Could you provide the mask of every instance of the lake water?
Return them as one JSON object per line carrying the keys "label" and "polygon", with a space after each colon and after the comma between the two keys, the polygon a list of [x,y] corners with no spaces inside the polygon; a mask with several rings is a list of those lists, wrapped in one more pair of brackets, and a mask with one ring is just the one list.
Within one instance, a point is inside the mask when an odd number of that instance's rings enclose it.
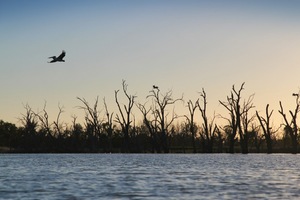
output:
{"label": "lake water", "polygon": [[236,154],[119,154],[0,154],[0,199],[7,199],[135,199],[300,199],[300,159],[299,155],[281,154],[268,155],[264,154],[252,154],[246,155]]}

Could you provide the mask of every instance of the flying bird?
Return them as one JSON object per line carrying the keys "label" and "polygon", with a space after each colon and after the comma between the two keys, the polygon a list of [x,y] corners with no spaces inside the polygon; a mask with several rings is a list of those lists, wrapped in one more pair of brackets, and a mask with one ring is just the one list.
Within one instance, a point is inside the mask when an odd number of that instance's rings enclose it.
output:
{"label": "flying bird", "polygon": [[55,56],[49,57],[49,60],[51,58],[53,59],[49,62],[48,63],[60,62],[64,62],[66,61],[62,59],[64,58],[66,54],[67,53],[63,50],[61,54],[57,57]]}

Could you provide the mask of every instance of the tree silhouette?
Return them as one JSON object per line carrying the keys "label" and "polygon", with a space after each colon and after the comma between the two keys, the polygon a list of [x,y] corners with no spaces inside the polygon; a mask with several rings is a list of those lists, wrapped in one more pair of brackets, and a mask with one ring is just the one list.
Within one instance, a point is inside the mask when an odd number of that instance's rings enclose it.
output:
{"label": "tree silhouette", "polygon": [[178,101],[183,101],[183,97],[175,99],[172,98],[172,90],[170,90],[163,95],[160,94],[160,90],[157,88],[155,88],[150,91],[150,94],[146,97],[148,98],[152,98],[154,102],[155,105],[153,112],[156,116],[157,114],[157,119],[158,127],[162,144],[162,148],[165,153],[169,153],[169,149],[168,134],[169,128],[175,119],[179,117],[174,113],[174,109],[170,120],[168,120],[169,113],[166,109],[168,105],[173,105]]}
{"label": "tree silhouette", "polygon": [[[211,120],[207,115],[207,97],[203,88],[199,98],[193,102],[189,100],[186,104],[188,108],[185,119],[174,125],[175,119],[181,117],[175,114],[175,102],[183,101],[183,97],[174,100],[171,89],[162,95],[159,87],[155,85],[146,97],[146,104],[135,103],[136,96],[129,95],[126,82],[122,80],[122,87],[125,99],[125,105],[119,101],[119,90],[115,90],[115,101],[118,109],[116,115],[109,112],[108,105],[103,98],[105,113],[102,117],[98,107],[98,96],[92,106],[83,98],[76,97],[82,104],[76,107],[84,111],[85,117],[82,125],[77,122],[77,116],[72,116],[73,122],[69,125],[61,121],[64,108],[58,104],[58,113],[52,124],[46,108],[46,100],[42,110],[35,113],[28,104],[24,105],[25,113],[18,118],[21,124],[19,127],[0,120],[0,152],[17,152],[40,153],[51,152],[55,153],[80,152],[84,153],[101,152],[132,152],[141,153],[150,152],[154,153],[183,152],[197,152],[199,141],[203,148],[201,152],[226,152],[235,153],[235,148],[243,153],[254,152],[265,152],[269,153],[276,152],[287,152],[298,153],[299,128],[297,118],[300,111],[300,94],[292,93],[296,101],[295,109],[285,112],[281,100],[279,104],[279,113],[283,118],[284,125],[275,130],[270,123],[273,112],[269,110],[269,104],[266,105],[264,117],[257,111],[252,116],[254,94],[243,100],[242,95],[245,82],[237,89],[234,84],[226,101],[218,101],[228,111],[229,116],[221,116],[228,123],[222,126],[218,126],[214,123],[215,115]],[[143,115],[143,121],[140,125],[136,120],[133,111],[134,103]],[[200,123],[195,122],[195,115],[199,108],[200,114]],[[275,137],[275,133],[282,127],[283,134]],[[258,119],[260,126],[256,125],[254,115]]]}
{"label": "tree silhouette", "polygon": [[23,116],[20,118],[19,119],[21,123],[23,126],[21,130],[21,134],[22,142],[20,145],[20,147],[22,147],[26,149],[30,152],[34,151],[35,147],[37,146],[36,142],[35,138],[36,140],[37,129],[38,123],[36,114],[32,111],[31,107],[27,104],[24,107],[26,111],[26,113],[21,115]]}
{"label": "tree silhouette", "polygon": [[41,132],[47,137],[55,137],[52,134],[51,127],[51,123],[50,125],[49,120],[48,111],[47,113],[46,108],[47,102],[45,101],[43,109],[43,111],[34,113],[37,118],[39,119],[41,128]]}
{"label": "tree silhouette", "polygon": [[214,122],[215,117],[214,116],[210,123],[209,121],[208,123],[207,112],[207,99],[206,94],[204,89],[201,90],[203,91],[199,94],[202,98],[203,105],[201,107],[200,103],[198,103],[198,107],[201,113],[201,115],[203,122],[201,128],[200,135],[203,141],[203,151],[207,153],[212,153],[213,151],[213,143],[215,139],[216,133],[218,129],[216,124]]}
{"label": "tree silhouette", "polygon": [[229,115],[230,117],[228,118],[222,117],[227,120],[228,124],[227,131],[229,142],[229,151],[230,153],[234,153],[234,148],[235,138],[238,132],[240,138],[240,142],[242,153],[248,153],[248,141],[249,137],[248,130],[248,126],[251,121],[253,117],[248,118],[249,110],[254,107],[252,102],[253,100],[254,95],[250,96],[247,101],[244,101],[244,103],[241,107],[241,93],[244,88],[244,83],[242,83],[241,87],[237,90],[236,90],[234,85],[232,86],[232,90],[230,96],[227,96],[227,101],[221,102],[223,101],[219,101],[221,105],[222,105],[229,111]]}
{"label": "tree silhouette", "polygon": [[[157,121],[158,116],[156,112],[153,111],[152,107],[151,107],[148,109],[146,109],[145,104],[142,104],[138,103],[137,106],[141,112],[143,116],[143,122],[147,128],[148,132],[149,131],[151,139],[152,153],[158,152],[156,153],[161,153],[161,149],[158,140],[157,131],[158,133],[158,119]],[[151,111],[155,119],[150,119],[150,117],[148,116]]]}
{"label": "tree silhouette", "polygon": [[194,104],[191,100],[188,101],[187,106],[189,110],[189,116],[185,115],[186,119],[187,119],[190,133],[191,133],[192,139],[193,153],[195,153],[197,152],[196,147],[196,141],[195,143],[196,137],[196,125],[194,121],[194,118],[195,112],[199,104],[199,100],[198,98]]}
{"label": "tree silhouette", "polygon": [[85,106],[77,106],[81,109],[85,111],[86,130],[89,138],[90,147],[94,152],[96,149],[97,143],[100,138],[101,134],[102,121],[101,120],[99,116],[100,115],[100,111],[98,109],[98,95],[92,108],[87,101],[83,98],[81,98],[77,97],[77,99],[81,101],[84,105]]}
{"label": "tree silhouette", "polygon": [[103,123],[103,127],[107,134],[108,140],[108,151],[111,152],[112,152],[112,139],[114,128],[112,120],[113,120],[113,114],[115,113],[109,113],[109,111],[106,103],[105,98],[103,100],[105,109],[105,113],[107,120],[107,122],[105,123]]}
{"label": "tree silhouette", "polygon": [[243,89],[244,83],[243,83],[238,91],[236,91],[235,87],[233,84],[232,90],[230,96],[227,96],[227,102],[225,102],[219,101],[221,105],[223,105],[229,112],[229,114],[230,118],[228,118],[222,117],[227,120],[228,123],[226,131],[228,137],[229,147],[229,153],[234,153],[234,149],[235,139],[240,122],[240,101],[241,97],[240,94]]}
{"label": "tree silhouette", "polygon": [[56,119],[53,123],[56,135],[59,137],[61,137],[63,132],[62,127],[63,126],[61,122],[60,124],[60,117],[61,115],[64,111],[62,106],[58,105],[59,111],[57,115]]}
{"label": "tree silhouette", "polygon": [[124,105],[124,109],[121,108],[118,98],[118,94],[119,90],[116,90],[115,93],[115,100],[118,107],[119,113],[121,115],[116,114],[116,122],[119,123],[122,129],[122,133],[124,134],[124,150],[125,152],[129,152],[129,133],[130,125],[132,122],[130,117],[132,113],[132,109],[135,101],[136,96],[132,95],[129,95],[127,91],[127,85],[124,79],[122,82],[122,88],[125,95],[128,101],[127,105],[128,106]]}
{"label": "tree silhouette", "polygon": [[266,116],[265,118],[259,115],[258,111],[256,111],[256,115],[259,121],[263,131],[264,137],[266,141],[267,147],[267,153],[273,153],[273,134],[277,131],[273,131],[271,126],[270,123],[270,119],[273,113],[273,111],[272,109],[270,113],[269,110],[269,104],[267,104],[266,107],[265,112]]}
{"label": "tree silhouette", "polygon": [[239,126],[239,130],[240,142],[242,153],[248,153],[249,151],[248,146],[250,135],[254,130],[255,128],[252,126],[254,128],[253,130],[249,130],[249,125],[253,122],[254,118],[255,115],[249,116],[250,115],[249,112],[253,107],[254,109],[253,102],[254,94],[252,95],[250,95],[248,99],[246,101],[245,100],[241,109],[241,123]]}
{"label": "tree silhouette", "polygon": [[279,102],[280,106],[280,108],[279,112],[282,116],[284,120],[285,131],[288,133],[291,139],[292,145],[292,153],[296,154],[298,151],[298,132],[299,130],[297,122],[297,116],[300,111],[300,108],[299,95],[292,95],[296,97],[296,106],[294,111],[293,113],[290,109],[289,112],[291,116],[291,122],[288,122],[286,114],[284,112],[283,107],[281,101]]}

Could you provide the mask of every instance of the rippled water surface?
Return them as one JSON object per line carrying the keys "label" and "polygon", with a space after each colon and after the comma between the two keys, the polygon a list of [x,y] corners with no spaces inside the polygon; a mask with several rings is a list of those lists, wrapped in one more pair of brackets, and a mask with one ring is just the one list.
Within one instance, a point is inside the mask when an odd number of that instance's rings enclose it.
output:
{"label": "rippled water surface", "polygon": [[1,154],[0,159],[0,198],[5,199],[300,199],[300,160],[298,155],[291,155],[287,154],[273,155],[256,154],[246,155],[236,154],[232,155],[226,154]]}

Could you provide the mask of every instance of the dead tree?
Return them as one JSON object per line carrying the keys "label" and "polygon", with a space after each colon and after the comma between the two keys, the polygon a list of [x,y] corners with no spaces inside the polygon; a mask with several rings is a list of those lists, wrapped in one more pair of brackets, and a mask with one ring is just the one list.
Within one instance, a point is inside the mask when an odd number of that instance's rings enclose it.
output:
{"label": "dead tree", "polygon": [[228,136],[229,144],[229,153],[234,153],[234,146],[235,140],[237,133],[239,134],[242,153],[248,153],[248,142],[249,138],[248,137],[249,135],[247,129],[248,131],[248,125],[253,117],[249,118],[248,113],[249,115],[249,110],[253,108],[254,107],[252,102],[253,100],[254,95],[250,96],[246,102],[245,100],[243,105],[241,105],[241,93],[244,88],[244,84],[243,82],[241,86],[238,91],[233,84],[232,89],[230,96],[227,96],[227,102],[225,102],[219,101],[221,105],[225,107],[229,112],[230,118],[226,118],[222,117],[227,120],[228,124],[227,129],[227,131],[232,130],[229,132],[227,132]]}
{"label": "dead tree", "polygon": [[291,116],[291,122],[288,122],[286,114],[284,112],[283,107],[281,101],[279,102],[280,106],[280,108],[279,112],[282,116],[284,120],[284,123],[285,129],[289,135],[291,139],[292,145],[292,153],[296,154],[297,152],[298,154],[298,137],[299,133],[298,132],[299,130],[297,122],[297,116],[300,110],[299,94],[297,95],[292,95],[296,97],[296,106],[294,111],[293,113],[290,109],[289,112]]}
{"label": "dead tree", "polygon": [[19,120],[23,126],[24,130],[24,133],[30,135],[34,135],[36,133],[36,129],[38,124],[35,113],[32,111],[31,107],[27,104],[23,106],[25,107],[26,113],[24,114],[22,114],[22,116]]}
{"label": "dead tree", "polygon": [[26,113],[21,115],[23,116],[20,118],[19,119],[21,123],[23,126],[21,130],[23,141],[24,139],[24,143],[20,145],[32,151],[37,145],[35,140],[37,132],[38,121],[36,116],[34,112],[33,112],[31,108],[27,103],[24,107],[26,111]]}
{"label": "dead tree", "polygon": [[91,146],[89,147],[93,150],[91,151],[95,151],[98,142],[101,134],[101,130],[102,122],[100,119],[99,114],[100,116],[100,112],[98,109],[98,95],[92,108],[86,99],[77,97],[77,99],[83,103],[85,105],[83,106],[78,106],[78,108],[84,110],[85,112],[85,123],[86,129],[88,136],[89,141]]}
{"label": "dead tree", "polygon": [[106,117],[107,121],[105,124],[104,129],[106,130],[108,139],[108,151],[111,152],[112,152],[112,142],[113,130],[114,130],[112,121],[113,119],[113,114],[115,113],[109,113],[108,108],[106,103],[105,98],[103,100],[104,104]]}
{"label": "dead tree", "polygon": [[125,152],[129,152],[129,136],[130,124],[132,123],[131,118],[132,110],[135,100],[136,96],[132,95],[129,95],[127,91],[127,86],[128,86],[125,81],[124,79],[122,82],[122,88],[125,95],[128,101],[126,106],[124,103],[123,109],[122,109],[118,99],[118,94],[119,90],[116,90],[115,93],[115,100],[118,107],[119,113],[121,115],[116,114],[116,119],[115,121],[120,124],[122,131],[122,132],[124,135],[124,150]]}
{"label": "dead tree", "polygon": [[[158,120],[158,116],[155,111],[154,113],[152,107],[151,107],[148,109],[147,110],[145,104],[142,104],[138,103],[137,106],[141,112],[143,116],[143,122],[150,134],[152,147],[152,153],[161,153],[161,149],[160,147],[158,138],[157,133],[158,128],[157,124]],[[152,120],[149,116],[150,111],[151,112],[152,112],[153,118]]]}
{"label": "dead tree", "polygon": [[250,95],[246,102],[245,100],[241,109],[241,123],[239,129],[240,144],[242,152],[243,153],[245,154],[249,152],[248,147],[248,146],[250,135],[253,130],[249,130],[249,125],[253,122],[255,115],[251,115],[250,117],[249,111],[254,107],[252,101],[253,103],[254,94],[252,95]]}
{"label": "dead tree", "polygon": [[238,129],[240,122],[240,102],[241,96],[240,94],[243,89],[244,83],[243,83],[238,91],[237,92],[233,84],[232,90],[230,96],[227,96],[227,102],[223,101],[225,102],[220,101],[218,102],[222,105],[228,110],[230,118],[228,118],[222,117],[227,120],[228,123],[226,131],[228,139],[229,145],[229,153],[234,153],[235,138],[237,134]]}
{"label": "dead tree", "polygon": [[43,111],[35,113],[34,113],[38,119],[39,119],[41,128],[41,132],[43,132],[46,137],[48,137],[53,138],[54,136],[52,135],[51,126],[52,124],[49,123],[49,116],[46,110],[46,106],[47,102],[45,102],[44,105]]}
{"label": "dead tree", "polygon": [[267,153],[269,154],[273,153],[273,134],[277,131],[273,131],[271,126],[270,123],[270,119],[272,115],[273,111],[272,109],[270,113],[269,110],[269,104],[266,105],[266,111],[265,109],[266,116],[265,118],[259,115],[258,111],[256,111],[256,115],[259,121],[263,131],[264,136],[267,146]]}
{"label": "dead tree", "polygon": [[62,124],[58,121],[60,121],[60,117],[61,115],[64,111],[62,106],[58,105],[59,111],[57,116],[56,121],[53,122],[55,131],[57,136],[60,137],[62,136]]}
{"label": "dead tree", "polygon": [[168,118],[170,113],[166,110],[167,106],[173,105],[178,101],[183,101],[183,97],[175,99],[172,98],[172,90],[170,90],[163,95],[160,94],[160,90],[158,88],[154,88],[147,97],[148,98],[152,98],[154,102],[155,106],[153,108],[153,114],[154,112],[156,116],[157,114],[158,129],[159,131],[162,144],[162,148],[165,153],[169,153],[169,143],[168,141],[169,127],[178,116],[173,112],[171,116],[171,119],[169,121]]}
{"label": "dead tree", "polygon": [[194,122],[194,118],[195,112],[199,104],[199,100],[198,98],[194,104],[191,100],[188,101],[187,106],[189,110],[189,116],[185,115],[186,119],[187,119],[189,128],[189,132],[191,133],[192,139],[193,153],[195,153],[197,152],[196,147],[196,141],[195,143],[196,137],[196,124]]}
{"label": "dead tree", "polygon": [[200,94],[203,103],[202,107],[199,102],[198,105],[198,107],[201,113],[202,120],[203,120],[201,129],[200,134],[201,137],[203,142],[203,151],[207,153],[212,153],[213,151],[213,144],[215,139],[217,128],[216,124],[214,122],[215,118],[214,116],[210,123],[209,121],[208,123],[207,112],[207,101],[206,94],[204,89],[202,89],[202,91]]}

